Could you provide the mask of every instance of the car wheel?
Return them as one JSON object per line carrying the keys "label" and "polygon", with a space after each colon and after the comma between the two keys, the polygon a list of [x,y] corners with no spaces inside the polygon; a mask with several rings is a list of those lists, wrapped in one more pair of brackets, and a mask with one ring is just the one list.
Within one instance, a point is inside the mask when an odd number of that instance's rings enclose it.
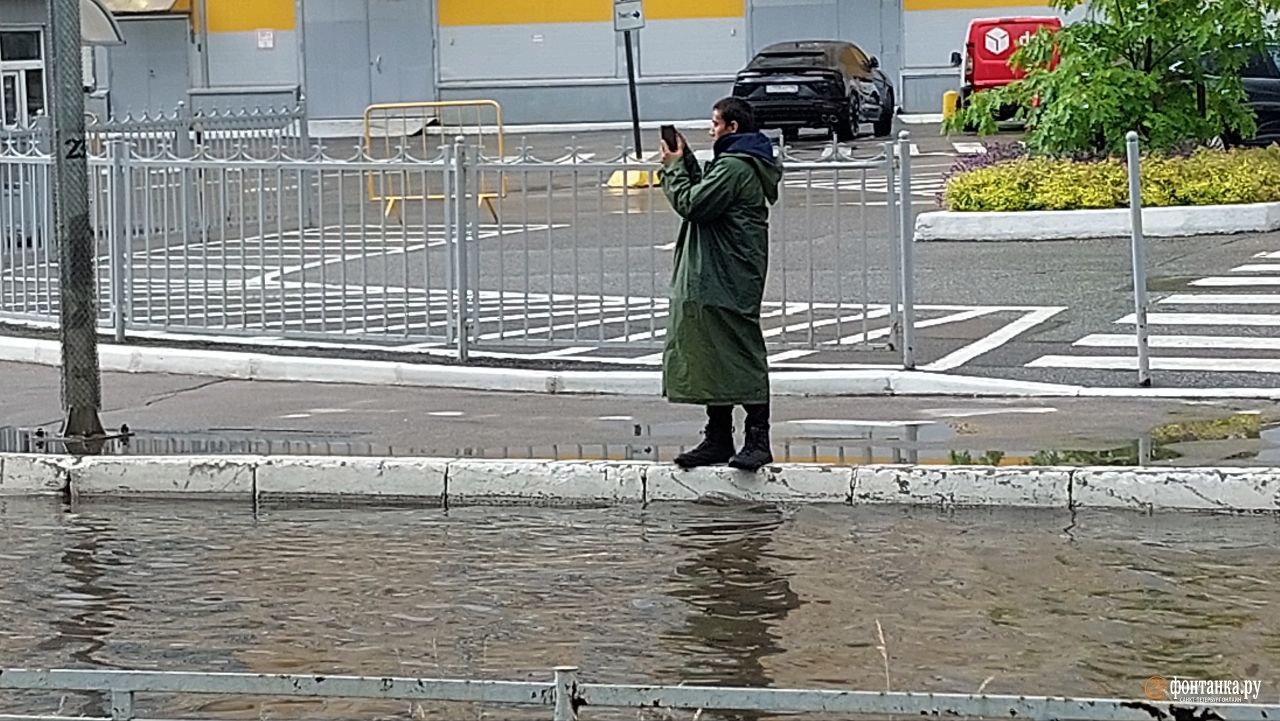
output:
{"label": "car wheel", "polygon": [[893,128],[894,106],[894,97],[891,91],[882,106],[880,115],[873,124],[873,130],[876,137],[886,137],[891,135]]}
{"label": "car wheel", "polygon": [[793,143],[797,141],[799,137],[799,128],[795,127],[787,127],[782,129],[782,138],[788,143]]}

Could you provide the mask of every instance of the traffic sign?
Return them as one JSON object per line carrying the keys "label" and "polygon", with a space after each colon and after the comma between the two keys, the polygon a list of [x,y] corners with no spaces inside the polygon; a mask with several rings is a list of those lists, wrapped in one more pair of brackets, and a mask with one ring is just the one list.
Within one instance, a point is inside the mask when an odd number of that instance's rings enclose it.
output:
{"label": "traffic sign", "polygon": [[614,24],[616,32],[623,32],[642,29],[645,25],[643,10],[643,2],[639,0],[615,0],[614,7]]}

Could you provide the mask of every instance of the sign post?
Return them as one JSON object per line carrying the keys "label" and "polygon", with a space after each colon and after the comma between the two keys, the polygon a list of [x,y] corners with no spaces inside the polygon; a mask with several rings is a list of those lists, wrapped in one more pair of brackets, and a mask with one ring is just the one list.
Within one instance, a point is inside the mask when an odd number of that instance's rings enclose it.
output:
{"label": "sign post", "polygon": [[641,158],[641,142],[637,93],[635,74],[632,32],[643,28],[645,24],[642,0],[614,0],[614,31],[624,33],[629,90],[634,140],[634,148],[637,159]]}

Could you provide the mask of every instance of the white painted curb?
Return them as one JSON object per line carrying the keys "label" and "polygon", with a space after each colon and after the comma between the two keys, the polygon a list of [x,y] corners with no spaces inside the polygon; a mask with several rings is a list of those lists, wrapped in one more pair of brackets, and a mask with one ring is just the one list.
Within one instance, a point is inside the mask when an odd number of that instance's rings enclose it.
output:
{"label": "white painted curb", "polygon": [[1048,467],[775,465],[752,475],[721,466],[684,471],[668,464],[634,462],[409,458],[264,457],[254,456],[179,457],[70,457],[0,454],[0,494],[29,496],[70,494],[73,498],[110,497],[173,497],[240,500],[315,499],[383,501],[400,498],[425,504],[620,505],[678,501],[962,507],[1098,508],[1147,511],[1280,512],[1280,468],[1206,468]]}
{"label": "white painted curb", "polygon": [[[1121,238],[1130,235],[1129,209],[1091,209],[1067,211],[985,212],[963,212],[941,211],[922,213],[916,218],[916,241],[993,241],[997,242]],[[1280,228],[1280,203],[1145,208],[1143,212],[1144,233],[1150,237],[1180,237],[1273,231]]]}

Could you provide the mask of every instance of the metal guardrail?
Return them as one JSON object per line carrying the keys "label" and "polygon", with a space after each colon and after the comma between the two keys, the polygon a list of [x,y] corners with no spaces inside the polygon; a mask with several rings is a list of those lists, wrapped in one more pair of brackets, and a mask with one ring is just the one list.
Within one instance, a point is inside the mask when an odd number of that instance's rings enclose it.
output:
{"label": "metal guardrail", "polygon": [[[1280,715],[1280,704],[1241,703],[1195,704],[1138,699],[855,691],[851,690],[753,688],[696,686],[597,684],[580,682],[577,667],[557,667],[548,682],[519,682],[461,679],[128,671],[0,669],[0,690],[87,691],[109,693],[112,721],[133,721],[135,694],[143,693],[251,696],[286,698],[336,698],[478,703],[551,708],[553,721],[576,721],[580,712],[609,708],[624,709],[829,713],[853,715],[1020,719],[1028,721],[1273,721]],[[0,720],[55,719],[68,717],[0,714]]]}
{"label": "metal guardrail", "polygon": [[[285,147],[240,145],[230,153],[202,146],[186,157],[164,150],[148,156],[123,139],[109,142],[106,156],[91,158],[94,227],[99,237],[100,321],[123,341],[131,329],[345,341],[425,343],[453,346],[464,361],[471,348],[617,346],[658,352],[666,341],[667,298],[679,221],[657,188],[622,190],[607,187],[610,176],[659,169],[622,151],[604,159],[572,149],[563,157],[544,161],[525,148],[514,158],[477,157],[469,139],[459,138],[432,157],[415,157],[402,150],[392,158],[331,156],[323,149],[292,157]],[[911,367],[910,247],[912,240],[908,139],[879,146],[879,155],[859,159],[836,147],[809,161],[785,155],[781,197],[771,212],[771,267],[762,318],[769,346],[807,352],[882,345],[901,349],[904,365]],[[0,316],[57,319],[57,259],[44,256],[26,217],[0,206]],[[13,208],[45,208],[44,155],[0,147],[0,176],[30,178],[7,192]],[[391,177],[441,189],[442,203],[422,201],[402,207],[398,218],[389,218],[365,193]],[[493,175],[509,192],[494,199],[495,221],[476,210]]]}

